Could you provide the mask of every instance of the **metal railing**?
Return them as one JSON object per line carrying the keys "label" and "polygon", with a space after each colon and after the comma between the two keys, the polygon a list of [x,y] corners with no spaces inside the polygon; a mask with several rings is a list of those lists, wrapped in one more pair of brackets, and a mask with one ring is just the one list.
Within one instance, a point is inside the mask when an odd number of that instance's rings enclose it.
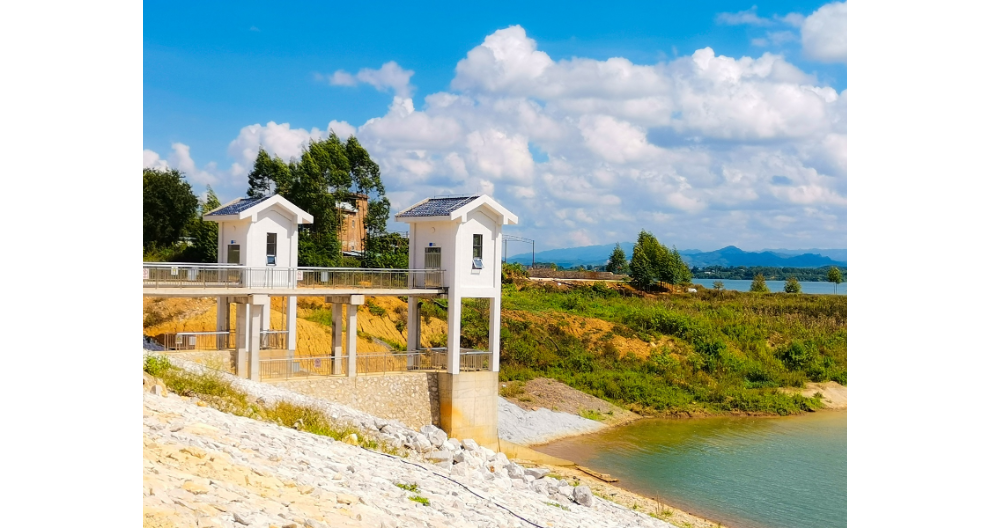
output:
{"label": "metal railing", "polygon": [[318,268],[314,267],[284,268],[271,266],[261,267],[249,267],[226,264],[207,264],[144,262],[143,267],[143,286],[151,288],[318,288],[437,289],[444,287],[444,270],[434,269],[382,269],[360,268]]}
{"label": "metal railing", "polygon": [[173,334],[162,334],[154,336],[154,340],[161,344],[166,351],[209,350],[227,350],[233,346],[230,332],[182,332]]}
{"label": "metal railing", "polygon": [[427,269],[382,269],[360,268],[312,268],[304,267],[298,269],[297,288],[367,288],[390,289],[423,288],[441,288],[443,284],[443,270]]}
{"label": "metal railing", "polygon": [[284,330],[264,330],[260,332],[260,349],[288,349],[288,331]]}
{"label": "metal railing", "polygon": [[[384,375],[391,373],[414,371],[445,371],[447,367],[447,354],[445,349],[427,349],[417,352],[402,352],[379,354],[363,354],[356,357],[356,375]],[[270,380],[312,377],[346,376],[348,370],[348,358],[345,356],[335,359],[331,356],[260,359],[260,372],[262,380]],[[460,357],[460,371],[472,371],[491,370],[491,352],[483,351],[463,351]]]}
{"label": "metal railing", "polygon": [[345,375],[347,371],[347,358],[339,358],[335,369],[334,358],[326,356],[316,357],[266,359],[259,360],[260,376],[262,380],[286,379],[315,376],[324,377],[336,375]]}

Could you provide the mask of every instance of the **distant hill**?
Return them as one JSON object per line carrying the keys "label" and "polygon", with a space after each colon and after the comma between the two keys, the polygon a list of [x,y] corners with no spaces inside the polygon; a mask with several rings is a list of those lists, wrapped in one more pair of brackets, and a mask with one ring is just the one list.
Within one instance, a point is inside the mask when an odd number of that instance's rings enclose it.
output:
{"label": "distant hill", "polygon": [[[684,261],[690,266],[726,266],[811,267],[833,266],[846,267],[846,260],[838,260],[814,251],[825,251],[835,256],[845,255],[846,249],[816,250],[795,250],[777,249],[758,252],[748,252],[733,246],[728,246],[719,250],[708,252],[693,249],[679,250]],[[614,244],[559,249],[537,252],[535,256],[537,262],[553,262],[562,267],[589,266],[600,266],[606,264],[614,248]],[[532,260],[532,254],[526,253],[510,257],[506,260],[513,263],[530,264]],[[631,259],[634,243],[624,242],[620,244],[627,257]]]}
{"label": "distant hill", "polygon": [[[613,244],[556,249],[538,252],[535,254],[536,262],[552,262],[561,267],[592,266],[600,266],[606,264],[615,246],[614,242]],[[529,265],[532,261],[532,253],[525,253],[516,255],[506,260],[511,263],[519,263]],[[631,258],[634,242],[624,242],[619,244],[626,254],[627,259]]]}
{"label": "distant hill", "polygon": [[807,254],[815,254],[830,258],[839,262],[848,262],[847,249],[826,249],[813,248],[809,249],[796,249],[792,250],[786,249],[764,249],[763,251],[777,254],[781,256],[793,256]]}
{"label": "distant hill", "polygon": [[691,266],[705,267],[710,266],[722,266],[726,267],[739,266],[794,267],[816,267],[829,266],[846,267],[846,261],[838,261],[823,255],[807,253],[788,255],[779,250],[774,252],[767,251],[757,252],[747,252],[733,246],[729,246],[715,251],[683,255],[684,260]]}

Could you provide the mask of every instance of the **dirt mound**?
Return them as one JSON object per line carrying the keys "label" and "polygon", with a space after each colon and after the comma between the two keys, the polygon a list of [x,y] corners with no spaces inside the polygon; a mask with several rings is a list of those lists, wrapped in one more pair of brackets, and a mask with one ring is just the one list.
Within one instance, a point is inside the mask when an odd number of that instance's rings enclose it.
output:
{"label": "dirt mound", "polygon": [[665,344],[673,344],[673,339],[664,337],[658,342],[648,343],[634,337],[623,337],[617,330],[615,324],[599,319],[579,316],[557,312],[551,313],[538,313],[519,311],[502,310],[503,320],[524,321],[537,324],[544,327],[551,325],[557,325],[565,332],[579,339],[603,340],[608,339],[621,353],[630,354],[643,358],[648,357],[652,350]]}
{"label": "dirt mound", "polygon": [[552,379],[544,378],[538,378],[525,382],[500,382],[500,393],[505,399],[526,410],[535,410],[540,408],[577,415],[599,421],[609,426],[618,425],[639,419],[641,416]]}

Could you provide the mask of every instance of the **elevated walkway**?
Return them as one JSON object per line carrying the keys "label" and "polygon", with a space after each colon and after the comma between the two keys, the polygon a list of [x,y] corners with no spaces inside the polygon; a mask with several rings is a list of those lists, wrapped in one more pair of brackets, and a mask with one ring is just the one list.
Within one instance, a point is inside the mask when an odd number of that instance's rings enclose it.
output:
{"label": "elevated walkway", "polygon": [[444,271],[437,269],[384,269],[303,267],[295,268],[273,267],[251,267],[221,264],[166,263],[144,262],[143,267],[143,295],[157,297],[235,297],[251,295],[292,296],[388,295],[393,296],[434,297],[447,294],[443,285]]}

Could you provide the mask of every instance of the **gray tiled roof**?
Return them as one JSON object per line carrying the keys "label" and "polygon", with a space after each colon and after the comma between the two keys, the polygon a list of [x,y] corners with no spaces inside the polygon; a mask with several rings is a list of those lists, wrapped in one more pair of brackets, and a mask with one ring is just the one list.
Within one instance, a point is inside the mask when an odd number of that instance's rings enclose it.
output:
{"label": "gray tiled roof", "polygon": [[237,214],[267,199],[269,197],[264,197],[260,198],[241,198],[237,201],[214,211],[204,216],[224,216]]}
{"label": "gray tiled roof", "polygon": [[480,195],[470,196],[434,198],[428,200],[397,215],[398,218],[407,217],[424,217],[447,216],[452,212],[478,198]]}

